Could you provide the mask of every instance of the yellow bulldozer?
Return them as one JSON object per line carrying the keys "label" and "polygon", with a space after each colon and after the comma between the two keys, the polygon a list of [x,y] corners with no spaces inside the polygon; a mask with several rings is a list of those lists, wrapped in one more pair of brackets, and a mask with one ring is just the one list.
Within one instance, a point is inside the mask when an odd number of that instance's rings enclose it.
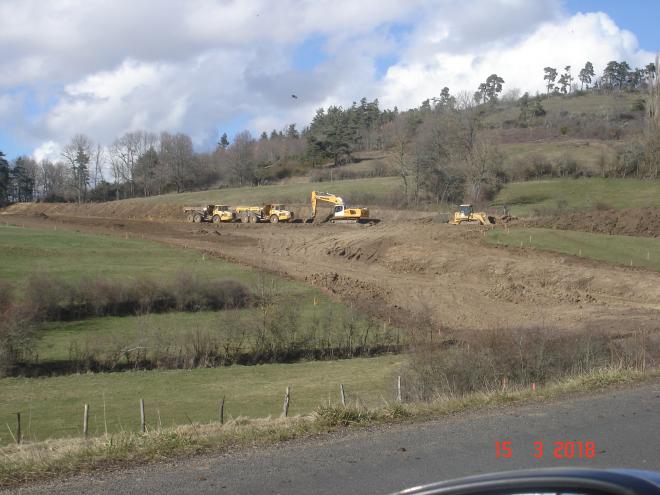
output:
{"label": "yellow bulldozer", "polygon": [[369,220],[369,212],[368,208],[362,207],[347,207],[342,198],[334,194],[316,191],[312,191],[311,195],[312,215],[310,220],[312,221],[316,218],[318,202],[328,203],[334,205],[332,213],[324,220],[333,223],[341,222],[348,223],[359,223]]}
{"label": "yellow bulldozer", "polygon": [[494,225],[496,221],[495,217],[487,215],[485,212],[474,212],[472,204],[464,204],[459,206],[458,211],[454,212],[453,217],[451,217],[448,223],[453,225],[468,224],[490,225]]}

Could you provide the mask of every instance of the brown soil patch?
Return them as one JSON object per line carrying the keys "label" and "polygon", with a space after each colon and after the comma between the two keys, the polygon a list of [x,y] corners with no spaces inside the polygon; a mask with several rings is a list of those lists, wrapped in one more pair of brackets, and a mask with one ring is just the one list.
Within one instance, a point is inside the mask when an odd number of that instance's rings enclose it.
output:
{"label": "brown soil patch", "polygon": [[581,231],[614,235],[621,235],[655,237],[660,236],[660,208],[640,208],[638,209],[594,211],[587,212],[566,214],[558,216],[542,218],[526,221],[525,225],[539,227]]}

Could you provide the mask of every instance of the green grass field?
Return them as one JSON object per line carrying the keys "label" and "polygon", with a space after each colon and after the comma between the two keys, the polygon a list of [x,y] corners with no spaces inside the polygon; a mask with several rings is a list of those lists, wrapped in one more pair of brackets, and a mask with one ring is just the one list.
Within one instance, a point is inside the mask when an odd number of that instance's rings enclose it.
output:
{"label": "green grass field", "polygon": [[255,272],[251,269],[210,258],[203,259],[198,251],[179,249],[148,241],[125,239],[113,236],[83,234],[69,230],[46,230],[0,225],[0,279],[21,283],[31,274],[48,274],[68,280],[75,280],[83,276],[99,276],[118,279],[146,276],[172,277],[181,269],[188,269],[199,275],[220,278],[233,278],[250,284],[255,278]]}
{"label": "green grass field", "polygon": [[172,194],[127,200],[125,202],[165,203],[186,205],[202,204],[206,202],[227,204],[231,205],[260,204],[272,202],[305,204],[310,202],[310,195],[312,190],[318,190],[330,192],[342,196],[350,205],[352,196],[362,198],[366,196],[373,197],[376,201],[389,198],[395,192],[401,189],[401,180],[396,177],[383,177],[366,179],[344,180],[329,182],[294,182],[282,184],[253,187],[240,187],[176,194]]}
{"label": "green grass field", "polygon": [[[274,275],[261,275],[251,268],[236,265],[214,258],[203,259],[197,251],[170,247],[149,241],[127,240],[109,236],[92,235],[62,230],[56,231],[0,226],[0,278],[20,287],[30,274],[50,274],[58,278],[74,280],[83,276],[97,276],[123,279],[142,275],[154,278],[172,277],[182,268],[190,269],[201,276],[236,279],[258,290],[264,289],[274,296],[280,306],[295,302],[297,324],[310,335],[322,327],[322,337],[331,341],[341,336],[343,318],[357,318],[355,324],[358,335],[367,321],[318,289]],[[117,348],[132,348],[139,342],[154,342],[163,339],[174,344],[183,345],[187,335],[198,332],[211,335],[216,339],[225,338],[233,322],[242,324],[241,328],[252,328],[263,318],[258,307],[233,311],[182,313],[173,312],[138,316],[92,318],[68,322],[49,322],[42,325],[36,347],[37,358],[40,362],[65,361],[73,358],[72,351],[91,350],[102,353]],[[376,332],[369,332],[369,338],[379,340],[383,336]]]}
{"label": "green grass field", "polygon": [[24,438],[35,440],[79,435],[82,430],[82,413],[85,402],[90,405],[90,435],[104,434],[106,421],[109,433],[124,430],[136,431],[139,427],[138,399],[144,398],[148,424],[152,429],[160,423],[164,426],[217,420],[219,399],[226,397],[225,418],[275,416],[280,415],[285,388],[291,386],[291,415],[309,413],[319,405],[330,401],[335,405],[339,400],[339,384],[344,384],[348,399],[353,403],[358,400],[365,405],[378,406],[394,398],[396,372],[403,360],[398,355],[348,360],[243,366],[209,369],[73,375],[49,378],[7,378],[0,380],[0,446],[12,442],[7,426],[15,428],[15,412],[22,412]]}
{"label": "green grass field", "polygon": [[518,216],[526,216],[574,210],[588,210],[600,207],[619,209],[646,207],[660,207],[660,181],[624,179],[581,178],[583,179],[553,179],[537,181],[509,183],[500,193],[490,205],[497,207],[508,204],[511,214]]}
{"label": "green grass field", "polygon": [[544,250],[573,255],[610,263],[630,266],[641,267],[660,271],[660,239],[656,238],[611,235],[549,229],[528,228],[510,229],[508,233],[500,229],[489,231],[487,238],[488,243],[517,247],[521,245],[526,248],[531,247]]}

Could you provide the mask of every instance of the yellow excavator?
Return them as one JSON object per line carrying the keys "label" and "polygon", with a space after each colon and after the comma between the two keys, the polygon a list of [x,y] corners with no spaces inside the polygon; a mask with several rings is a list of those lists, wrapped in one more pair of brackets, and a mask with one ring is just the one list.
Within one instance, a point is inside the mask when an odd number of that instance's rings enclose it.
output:
{"label": "yellow excavator", "polygon": [[464,204],[459,206],[459,208],[450,219],[448,223],[454,225],[459,225],[463,223],[471,224],[490,225],[496,224],[495,217],[489,216],[484,212],[474,212],[472,204]]}
{"label": "yellow excavator", "polygon": [[342,222],[349,223],[358,223],[368,220],[369,216],[369,212],[368,208],[362,207],[347,207],[342,198],[333,194],[324,192],[312,191],[311,196],[312,212],[311,221],[315,221],[317,210],[317,203],[322,202],[334,205],[333,212],[325,221],[329,221],[332,223]]}

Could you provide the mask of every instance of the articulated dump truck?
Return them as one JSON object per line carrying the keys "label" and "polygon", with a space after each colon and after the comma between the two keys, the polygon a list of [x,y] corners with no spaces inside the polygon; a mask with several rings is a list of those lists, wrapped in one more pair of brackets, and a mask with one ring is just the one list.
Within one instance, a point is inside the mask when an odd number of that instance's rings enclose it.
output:
{"label": "articulated dump truck", "polygon": [[268,204],[263,206],[239,206],[235,207],[236,219],[243,223],[250,223],[269,222],[275,224],[281,222],[291,222],[295,215],[282,204]]}
{"label": "articulated dump truck", "polygon": [[184,207],[183,209],[188,222],[200,223],[202,222],[225,223],[234,221],[236,217],[235,213],[226,205],[211,205],[196,207]]}
{"label": "articulated dump truck", "polygon": [[224,205],[211,205],[196,207],[184,207],[183,210],[186,215],[187,221],[197,223],[205,222],[222,223],[228,223],[238,221],[242,223],[250,223],[269,222],[274,224],[281,222],[291,222],[295,215],[282,204],[269,204],[262,206],[238,206],[234,208]]}

